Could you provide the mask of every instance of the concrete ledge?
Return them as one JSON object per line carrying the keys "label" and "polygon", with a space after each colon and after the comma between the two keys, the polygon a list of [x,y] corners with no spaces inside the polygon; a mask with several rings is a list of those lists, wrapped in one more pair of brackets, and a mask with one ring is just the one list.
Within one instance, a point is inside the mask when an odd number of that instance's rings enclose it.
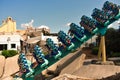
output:
{"label": "concrete ledge", "polygon": [[45,73],[46,75],[48,70],[52,71],[56,71],[56,67],[57,69],[59,66],[59,70],[61,70],[67,66],[78,57],[82,54],[81,51],[81,49],[79,49],[79,50],[73,53],[71,53],[66,56],[54,64],[52,65],[42,72],[43,76]]}

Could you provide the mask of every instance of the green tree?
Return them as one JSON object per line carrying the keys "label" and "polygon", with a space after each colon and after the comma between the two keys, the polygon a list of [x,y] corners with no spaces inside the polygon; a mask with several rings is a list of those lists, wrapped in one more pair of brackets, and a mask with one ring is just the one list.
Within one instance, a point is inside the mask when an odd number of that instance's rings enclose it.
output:
{"label": "green tree", "polygon": [[[106,33],[105,36],[105,40],[106,48],[107,56],[120,56],[120,33],[119,29],[117,30],[113,28],[109,28]],[[99,42],[97,42],[99,46],[100,38],[101,40],[100,35],[98,35],[97,39],[99,39],[97,41]],[[94,50],[94,49],[93,48],[93,50]],[[96,49],[95,50],[96,52]]]}
{"label": "green tree", "polygon": [[107,53],[116,52],[120,52],[120,48],[119,50],[120,44],[120,32],[119,31],[112,28],[109,28],[106,33],[105,38],[106,36],[106,45]]}

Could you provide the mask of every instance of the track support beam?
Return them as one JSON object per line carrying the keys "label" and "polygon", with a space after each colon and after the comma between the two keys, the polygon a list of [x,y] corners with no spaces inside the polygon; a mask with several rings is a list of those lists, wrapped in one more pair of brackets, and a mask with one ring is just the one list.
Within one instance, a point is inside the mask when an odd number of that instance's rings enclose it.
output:
{"label": "track support beam", "polygon": [[100,60],[102,56],[102,62],[105,63],[106,61],[106,53],[105,40],[105,36],[101,36],[100,44],[98,54],[98,59]]}

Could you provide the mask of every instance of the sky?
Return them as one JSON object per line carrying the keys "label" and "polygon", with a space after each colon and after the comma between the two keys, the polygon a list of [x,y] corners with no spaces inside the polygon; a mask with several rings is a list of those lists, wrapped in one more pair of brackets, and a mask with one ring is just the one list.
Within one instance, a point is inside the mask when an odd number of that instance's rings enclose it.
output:
{"label": "sky", "polygon": [[[0,0],[0,25],[2,22],[2,20],[4,20],[9,16],[13,18],[16,22],[17,25],[17,29],[23,29],[23,27],[21,27],[21,24],[24,24],[30,22],[31,20],[33,21],[33,25],[34,27],[38,27],[42,25],[48,26],[50,28],[51,32],[57,32],[61,30],[65,31],[66,33],[69,28],[67,25],[67,24],[72,22],[78,25],[79,25],[80,19],[82,15],[85,15],[91,17],[92,11],[95,7],[96,8],[102,9],[102,7],[104,3],[106,0]],[[120,0],[108,0],[116,4],[120,5]]]}

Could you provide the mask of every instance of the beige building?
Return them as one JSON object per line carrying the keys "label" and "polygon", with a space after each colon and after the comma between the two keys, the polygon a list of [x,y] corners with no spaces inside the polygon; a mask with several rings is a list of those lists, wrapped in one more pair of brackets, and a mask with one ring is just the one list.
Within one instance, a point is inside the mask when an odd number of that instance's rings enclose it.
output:
{"label": "beige building", "polygon": [[12,32],[16,32],[16,22],[10,17],[6,18],[8,19],[2,21],[2,25],[0,25],[0,32],[6,32],[4,33],[8,32],[6,33]]}
{"label": "beige building", "polygon": [[24,32],[25,34],[25,31],[17,31],[16,28],[16,22],[10,17],[9,17],[5,20],[3,20],[1,25],[0,26],[0,51],[5,49],[6,50],[17,50],[19,46],[20,47],[21,47],[20,40],[21,42],[21,37],[20,33],[22,32],[23,33]]}

